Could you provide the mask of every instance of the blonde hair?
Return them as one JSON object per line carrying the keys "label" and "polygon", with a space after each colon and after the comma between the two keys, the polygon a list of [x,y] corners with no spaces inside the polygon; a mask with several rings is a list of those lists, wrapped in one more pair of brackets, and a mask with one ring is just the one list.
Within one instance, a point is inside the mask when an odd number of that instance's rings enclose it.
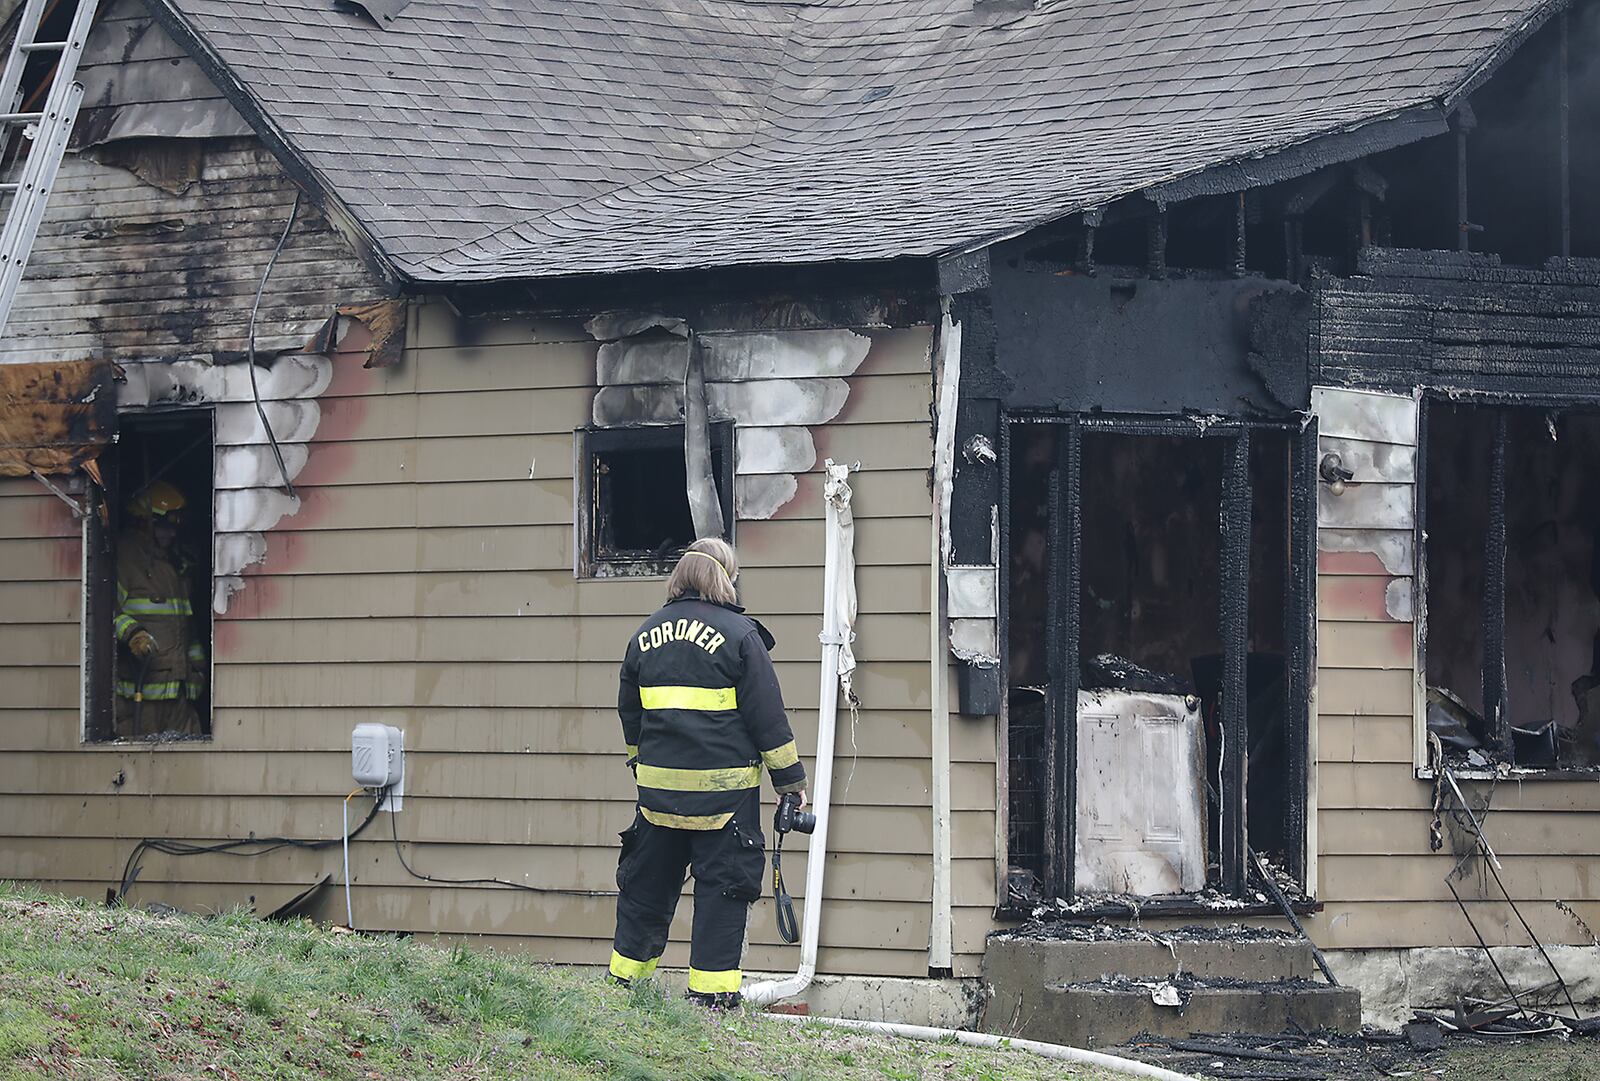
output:
{"label": "blonde hair", "polygon": [[736,594],[733,582],[738,573],[738,561],[732,546],[720,538],[703,538],[690,545],[675,567],[667,583],[667,600],[674,600],[692,592],[709,601],[722,604],[736,604]]}

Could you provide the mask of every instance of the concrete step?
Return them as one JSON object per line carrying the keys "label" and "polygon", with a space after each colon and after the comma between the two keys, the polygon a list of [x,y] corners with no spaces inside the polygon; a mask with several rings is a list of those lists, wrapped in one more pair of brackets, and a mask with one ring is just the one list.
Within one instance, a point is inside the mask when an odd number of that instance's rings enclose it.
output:
{"label": "concrete step", "polygon": [[1297,1027],[1305,1031],[1359,1031],[1360,1000],[1358,991],[1295,979],[1260,982],[1210,980],[1182,977],[1172,983],[1179,989],[1180,1006],[1158,1005],[1151,995],[1160,982],[1144,983],[1116,978],[1081,984],[1036,984],[1031,992],[995,994],[986,1007],[983,1027],[989,1032],[1081,1047],[1101,1047],[1125,1043],[1142,1033],[1169,1038],[1186,1038],[1192,1034],[1234,1032],[1275,1034]]}
{"label": "concrete step", "polygon": [[1241,927],[1187,928],[1175,931],[1149,932],[1099,926],[1061,925],[1045,931],[1022,934],[996,934],[988,940],[984,963],[986,983],[1032,986],[1048,983],[1086,983],[1111,975],[1141,979],[1160,979],[1184,973],[1200,977],[1237,978],[1260,981],[1299,979],[1316,980],[1319,976],[1309,944],[1301,938],[1271,929]]}
{"label": "concrete step", "polygon": [[1358,1031],[1362,1025],[1362,997],[1357,990],[1301,980],[1277,980],[1267,983],[1206,983],[1179,979],[1180,1006],[1159,1006],[1152,998],[1152,988],[1118,980],[1048,985],[1007,1003],[998,998],[990,1002],[983,1020],[987,1031],[1079,1047],[1102,1047],[1125,1043],[1142,1033],[1179,1039],[1198,1033],[1281,1033],[1295,1027],[1305,1031]]}
{"label": "concrete step", "polygon": [[[984,974],[988,998],[983,1021],[986,1031],[1081,1046],[1114,1046],[1144,1032],[1173,1038],[1208,1032],[1279,1033],[1296,1025],[1305,1030],[1358,1031],[1360,1023],[1360,999],[1357,990],[1331,987],[1321,980],[1309,942],[1274,929],[1224,925],[1154,932],[1105,925],[1051,923],[990,937],[985,953]],[[1180,1005],[1160,1005],[1151,994],[1164,984],[1177,989]]]}

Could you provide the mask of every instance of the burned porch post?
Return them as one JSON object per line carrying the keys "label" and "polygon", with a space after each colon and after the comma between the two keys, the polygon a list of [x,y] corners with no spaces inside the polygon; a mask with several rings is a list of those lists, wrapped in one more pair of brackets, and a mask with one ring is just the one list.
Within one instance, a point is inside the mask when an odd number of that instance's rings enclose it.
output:
{"label": "burned porch post", "polygon": [[1074,845],[1077,795],[1077,718],[1079,675],[1081,531],[1081,486],[1082,434],[1080,425],[1070,422],[1057,427],[1054,465],[1050,473],[1048,527],[1050,542],[1049,602],[1046,613],[1050,687],[1046,769],[1045,867],[1048,885],[1057,897],[1072,897],[1075,877]]}
{"label": "burned porch post", "polygon": [[1242,427],[1229,448],[1221,521],[1222,536],[1220,626],[1223,657],[1223,683],[1219,714],[1222,812],[1221,863],[1223,888],[1238,895],[1244,889],[1246,873],[1246,784],[1248,725],[1247,660],[1249,645],[1249,574],[1251,527],[1250,430]]}
{"label": "burned porch post", "polygon": [[1505,644],[1506,582],[1506,462],[1508,419],[1505,411],[1498,411],[1492,422],[1489,470],[1489,511],[1484,543],[1482,703],[1490,735],[1498,751],[1509,761],[1512,755],[1511,723],[1507,710]]}

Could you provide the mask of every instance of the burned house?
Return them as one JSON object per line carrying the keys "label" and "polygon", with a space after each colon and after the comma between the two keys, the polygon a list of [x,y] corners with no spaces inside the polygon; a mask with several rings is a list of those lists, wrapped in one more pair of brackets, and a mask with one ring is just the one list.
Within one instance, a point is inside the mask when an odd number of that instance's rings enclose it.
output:
{"label": "burned house", "polygon": [[[612,703],[624,637],[659,600],[662,573],[711,514],[742,554],[744,599],[768,624],[804,758],[816,749],[826,461],[853,464],[856,713],[839,717],[814,1004],[820,1010],[962,1021],[987,988],[990,1027],[1061,1038],[1043,963],[1026,989],[986,960],[1020,923],[1041,943],[1069,927],[1284,926],[1269,880],[1375,1019],[1481,987],[1480,938],[1523,986],[1547,982],[1550,955],[1575,995],[1600,998],[1595,838],[1600,823],[1600,370],[1600,7],[1588,2],[1070,5],[957,0],[877,4],[444,2],[120,0],[103,5],[79,69],[84,105],[0,352],[0,877],[205,911],[241,903],[599,964],[610,932],[615,843],[633,796]],[[115,699],[131,660],[112,630],[128,501],[163,480],[184,492],[200,733],[118,729]],[[356,723],[404,732],[404,802],[352,843],[348,872],[329,851],[287,847],[246,859],[193,848],[249,837],[338,838]],[[758,905],[745,967],[779,973],[797,964]]]}

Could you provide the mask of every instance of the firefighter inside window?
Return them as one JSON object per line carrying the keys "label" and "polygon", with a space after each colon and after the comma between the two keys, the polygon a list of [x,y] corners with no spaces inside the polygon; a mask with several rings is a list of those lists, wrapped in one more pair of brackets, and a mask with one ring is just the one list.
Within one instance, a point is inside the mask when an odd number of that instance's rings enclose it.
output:
{"label": "firefighter inside window", "polygon": [[198,705],[205,695],[208,661],[204,640],[197,632],[192,594],[192,559],[184,552],[180,539],[187,500],[177,486],[159,479],[134,494],[128,503],[116,546],[116,601],[113,628],[118,645],[113,723],[115,738],[198,737],[205,734]]}

